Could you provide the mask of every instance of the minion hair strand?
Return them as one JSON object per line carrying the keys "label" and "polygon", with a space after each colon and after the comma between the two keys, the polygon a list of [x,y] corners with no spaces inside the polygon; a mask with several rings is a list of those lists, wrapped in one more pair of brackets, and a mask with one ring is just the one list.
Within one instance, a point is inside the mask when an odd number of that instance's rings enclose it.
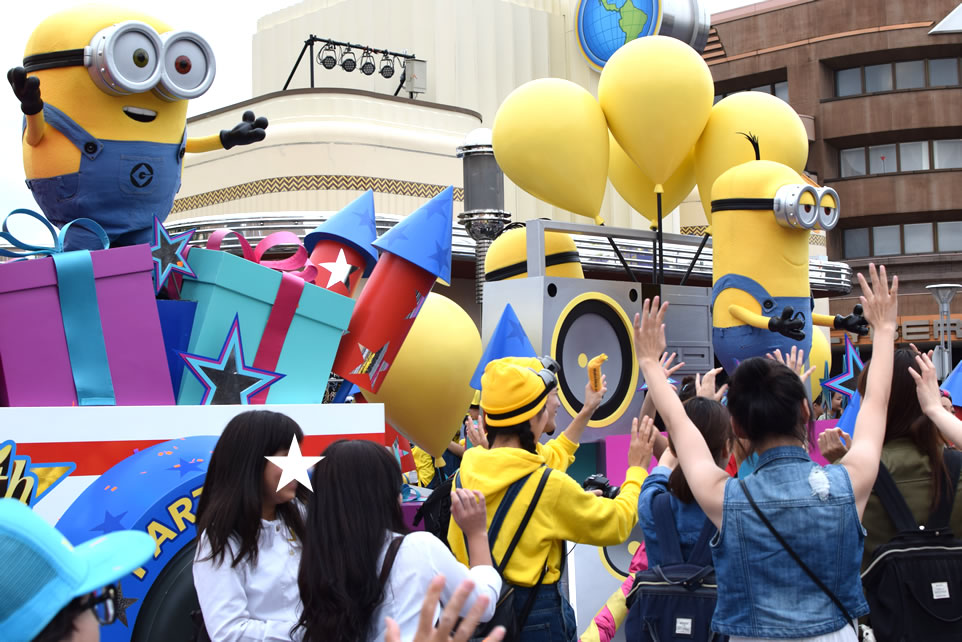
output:
{"label": "minion hair strand", "polygon": [[755,160],[761,160],[760,155],[760,150],[759,141],[758,137],[749,132],[747,134],[743,132],[736,132],[745,137],[752,145],[754,149],[755,155]]}

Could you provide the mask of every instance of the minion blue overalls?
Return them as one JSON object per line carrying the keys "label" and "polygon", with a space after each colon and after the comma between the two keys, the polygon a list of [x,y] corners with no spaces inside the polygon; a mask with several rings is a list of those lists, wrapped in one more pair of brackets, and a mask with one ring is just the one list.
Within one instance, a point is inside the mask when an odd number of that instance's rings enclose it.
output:
{"label": "minion blue overalls", "polygon": [[794,311],[793,319],[801,319],[805,322],[802,330],[805,334],[805,339],[798,341],[767,329],[759,329],[746,324],[724,328],[713,327],[713,345],[716,356],[729,375],[733,373],[738,363],[753,357],[759,357],[778,348],[784,354],[790,351],[793,346],[805,351],[808,356],[811,346],[812,320],[811,312],[813,303],[810,297],[773,297],[756,281],[746,276],[734,274],[726,274],[713,285],[712,298],[712,307],[721,292],[728,289],[736,289],[746,292],[760,305],[762,317],[780,317],[783,309],[790,306]]}
{"label": "minion blue overalls", "polygon": [[[180,187],[186,130],[179,144],[138,141],[99,140],[87,132],[62,111],[48,103],[42,108],[46,123],[64,135],[80,151],[81,159],[78,172],[46,178],[30,179],[25,182],[48,220],[58,227],[78,218],[90,218],[100,224],[107,233],[113,246],[151,243],[153,217],[164,221],[172,208],[174,197]],[[103,249],[93,232],[73,226],[65,241],[65,250]]]}

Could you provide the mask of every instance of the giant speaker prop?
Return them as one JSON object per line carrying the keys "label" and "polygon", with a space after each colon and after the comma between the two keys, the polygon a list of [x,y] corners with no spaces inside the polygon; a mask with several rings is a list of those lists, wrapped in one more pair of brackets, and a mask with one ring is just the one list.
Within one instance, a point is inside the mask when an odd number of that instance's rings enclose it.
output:
{"label": "giant speaker prop", "polygon": [[659,289],[650,283],[569,278],[545,276],[544,230],[552,230],[584,235],[651,241],[654,234],[648,231],[574,224],[543,220],[527,221],[527,278],[485,283],[482,317],[482,339],[486,345],[506,305],[511,304],[537,353],[551,355],[561,366],[559,393],[561,404],[557,418],[557,429],[562,431],[583,407],[587,360],[601,353],[609,355],[601,371],[607,376],[607,391],[601,405],[590,419],[583,441],[599,441],[610,435],[628,433],[633,418],[638,416],[643,396],[637,392],[643,383],[635,358],[632,321],[636,312],[640,312],[644,298],[659,294],[671,303],[666,320],[666,335],[669,352],[674,351],[686,364],[685,373],[704,372],[715,366],[711,340],[710,288],[662,285]]}

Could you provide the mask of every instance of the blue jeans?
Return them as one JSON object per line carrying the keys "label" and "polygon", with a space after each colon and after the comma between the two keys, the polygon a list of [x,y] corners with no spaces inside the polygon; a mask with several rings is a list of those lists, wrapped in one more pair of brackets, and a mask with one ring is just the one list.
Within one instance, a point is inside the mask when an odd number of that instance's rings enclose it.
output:
{"label": "blue jeans", "polygon": [[[577,626],[573,609],[561,593],[558,584],[543,584],[538,591],[531,611],[522,630],[521,642],[577,642]],[[519,616],[533,588],[517,587],[514,592],[515,598],[515,611]]]}

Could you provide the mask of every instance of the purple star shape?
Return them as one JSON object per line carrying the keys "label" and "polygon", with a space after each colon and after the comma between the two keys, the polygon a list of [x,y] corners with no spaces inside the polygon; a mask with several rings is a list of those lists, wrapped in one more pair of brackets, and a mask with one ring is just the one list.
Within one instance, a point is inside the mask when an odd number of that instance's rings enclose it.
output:
{"label": "purple star shape", "polygon": [[847,400],[851,400],[856,391],[858,379],[863,369],[864,365],[857,348],[852,343],[847,332],[844,336],[845,346],[843,354],[843,371],[834,377],[821,380],[822,387],[842,394]]}
{"label": "purple star shape", "polygon": [[155,286],[155,293],[159,293],[173,272],[192,277],[197,276],[187,262],[187,254],[189,250],[189,242],[196,230],[192,229],[172,237],[168,232],[159,219],[155,217],[153,228],[153,242],[151,246],[151,251],[153,259],[153,274]]}

